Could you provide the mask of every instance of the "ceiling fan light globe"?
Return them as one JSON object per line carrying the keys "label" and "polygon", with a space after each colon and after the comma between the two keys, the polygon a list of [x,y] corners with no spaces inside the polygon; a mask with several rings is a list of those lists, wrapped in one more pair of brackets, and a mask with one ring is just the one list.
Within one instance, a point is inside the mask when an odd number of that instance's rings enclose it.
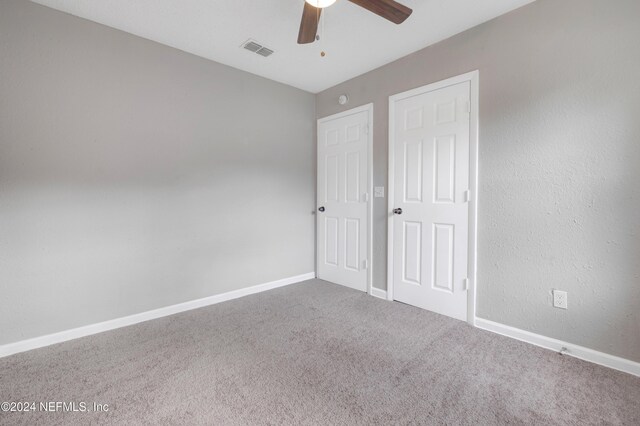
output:
{"label": "ceiling fan light globe", "polygon": [[336,0],[304,0],[309,4],[317,8],[324,8],[330,6],[335,3]]}

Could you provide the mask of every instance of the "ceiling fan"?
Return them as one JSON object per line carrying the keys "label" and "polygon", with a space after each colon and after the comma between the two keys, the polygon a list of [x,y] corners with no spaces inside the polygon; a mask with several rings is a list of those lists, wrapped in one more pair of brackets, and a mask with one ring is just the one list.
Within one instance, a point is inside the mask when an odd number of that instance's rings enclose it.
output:
{"label": "ceiling fan", "polygon": [[[315,42],[319,22],[322,9],[333,4],[337,0],[305,0],[303,12],[298,37],[298,44],[305,44]],[[412,13],[411,9],[393,0],[349,0],[349,1],[370,11],[396,24],[400,24],[406,20]]]}

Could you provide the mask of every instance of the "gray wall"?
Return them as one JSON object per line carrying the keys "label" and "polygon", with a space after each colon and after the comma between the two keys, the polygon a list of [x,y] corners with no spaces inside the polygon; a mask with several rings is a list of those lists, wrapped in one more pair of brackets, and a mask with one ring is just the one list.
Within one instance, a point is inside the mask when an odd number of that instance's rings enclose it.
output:
{"label": "gray wall", "polygon": [[[541,0],[318,94],[317,99],[318,118],[362,104],[374,102],[374,185],[387,186],[388,96],[476,69],[480,71],[480,143],[479,147],[478,316],[640,362],[640,3],[636,0]],[[374,286],[386,288],[386,199],[374,199]],[[551,288],[569,291],[569,311],[551,308]],[[351,99],[347,108],[337,105],[337,95],[347,92]]]}
{"label": "gray wall", "polygon": [[309,272],[314,271],[315,100],[313,95],[22,0],[1,0],[0,5],[0,344],[37,336]]}

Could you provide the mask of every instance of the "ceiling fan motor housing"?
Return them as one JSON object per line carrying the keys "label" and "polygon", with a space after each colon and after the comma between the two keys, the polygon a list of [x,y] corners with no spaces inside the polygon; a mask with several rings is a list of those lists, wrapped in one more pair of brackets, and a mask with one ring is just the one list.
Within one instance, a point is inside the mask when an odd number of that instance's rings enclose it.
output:
{"label": "ceiling fan motor housing", "polygon": [[[318,23],[323,9],[335,3],[336,0],[305,0],[304,7],[298,37],[298,44],[306,44],[311,43],[319,39],[317,36]],[[348,0],[351,2],[396,24],[404,22],[412,13],[411,9],[393,0]]]}

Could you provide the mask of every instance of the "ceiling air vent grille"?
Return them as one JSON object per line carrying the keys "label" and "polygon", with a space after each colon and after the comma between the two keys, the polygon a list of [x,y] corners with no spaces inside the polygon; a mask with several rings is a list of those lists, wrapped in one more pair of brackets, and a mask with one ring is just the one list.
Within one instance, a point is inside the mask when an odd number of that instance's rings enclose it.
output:
{"label": "ceiling air vent grille", "polygon": [[269,56],[275,52],[268,48],[263,46],[257,42],[253,40],[249,39],[242,45],[243,48],[259,55],[265,57]]}
{"label": "ceiling air vent grille", "polygon": [[265,47],[261,47],[256,53],[260,55],[265,57],[269,56],[274,53],[273,50],[271,50]]}
{"label": "ceiling air vent grille", "polygon": [[261,45],[257,43],[252,41],[248,41],[242,46],[246,49],[252,52],[256,52],[262,48],[262,46]]}

